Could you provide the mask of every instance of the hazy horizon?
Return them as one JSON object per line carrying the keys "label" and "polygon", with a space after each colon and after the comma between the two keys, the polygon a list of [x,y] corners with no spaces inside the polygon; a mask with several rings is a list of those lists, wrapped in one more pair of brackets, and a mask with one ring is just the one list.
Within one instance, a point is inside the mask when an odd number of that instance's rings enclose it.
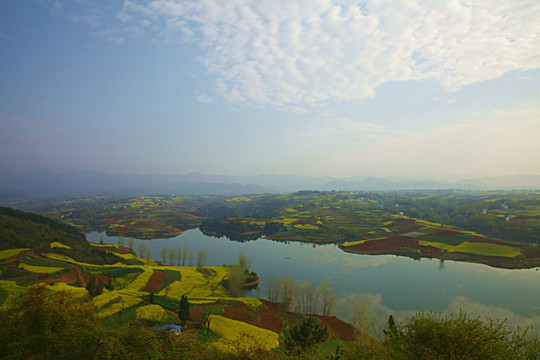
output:
{"label": "hazy horizon", "polygon": [[193,173],[251,176],[262,174],[324,176],[339,178],[358,176],[447,179],[523,174],[540,176],[540,4],[536,1],[479,2],[475,3],[412,1],[386,3],[332,0],[310,1],[163,1],[33,1],[0,3],[0,171],[26,171],[39,168],[57,172],[94,171],[112,174],[159,174],[182,175]]}

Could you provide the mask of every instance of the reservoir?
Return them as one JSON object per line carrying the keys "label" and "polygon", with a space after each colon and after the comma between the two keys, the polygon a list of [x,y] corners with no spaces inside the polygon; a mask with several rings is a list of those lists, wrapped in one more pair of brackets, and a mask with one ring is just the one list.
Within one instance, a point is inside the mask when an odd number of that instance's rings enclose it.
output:
{"label": "reservoir", "polygon": [[[257,289],[251,291],[248,296],[266,298],[265,282],[274,275],[280,278],[290,276],[297,281],[310,280],[316,287],[322,280],[329,280],[339,298],[334,314],[348,322],[353,322],[353,306],[364,303],[371,319],[370,332],[377,334],[390,314],[401,321],[419,311],[433,311],[456,314],[462,311],[473,317],[489,317],[493,319],[505,319],[509,328],[533,326],[536,330],[540,329],[540,272],[539,268],[512,270],[495,268],[480,264],[448,261],[442,263],[436,259],[425,259],[418,260],[392,255],[362,255],[346,253],[333,244],[326,245],[292,242],[287,243],[264,239],[242,242],[232,241],[225,237],[218,238],[207,236],[197,229],[191,229],[174,238],[146,240],[135,239],[134,251],[142,241],[147,245],[154,260],[159,260],[162,248],[176,248],[185,246],[195,254],[194,265],[198,249],[204,249],[208,255],[207,265],[229,265],[237,262],[238,253],[242,252],[252,260],[251,270],[257,272],[262,282]],[[94,232],[86,234],[89,241],[98,243],[101,233]],[[104,243],[118,244],[118,238],[104,235]]]}

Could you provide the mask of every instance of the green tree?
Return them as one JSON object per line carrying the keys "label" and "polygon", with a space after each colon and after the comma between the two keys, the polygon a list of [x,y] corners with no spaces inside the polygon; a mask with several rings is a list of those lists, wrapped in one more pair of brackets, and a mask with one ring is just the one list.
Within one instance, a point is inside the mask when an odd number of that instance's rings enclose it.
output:
{"label": "green tree", "polygon": [[482,321],[478,318],[471,318],[462,312],[458,315],[444,315],[432,312],[421,312],[408,319],[404,324],[392,324],[394,320],[389,318],[389,329],[385,331],[386,336],[385,344],[391,353],[393,358],[404,359],[508,359],[537,359],[540,352],[540,340],[537,334],[532,333],[528,330],[511,333],[507,330],[504,322],[498,322],[488,319]]}
{"label": "green tree", "polygon": [[146,244],[141,242],[139,245],[137,250],[138,250],[139,257],[142,259],[144,259],[146,254],[147,249],[147,245]]}
{"label": "green tree", "polygon": [[230,291],[232,296],[240,296],[243,294],[245,277],[245,273],[237,263],[229,268],[229,276],[227,281],[227,285]]}
{"label": "green tree", "polygon": [[179,318],[182,323],[182,326],[184,326],[190,315],[190,305],[186,296],[182,295],[180,302],[180,305],[178,315]]}
{"label": "green tree", "polygon": [[186,246],[183,247],[182,256],[182,266],[185,266],[186,262],[186,258],[188,255],[188,250]]}
{"label": "green tree", "polygon": [[177,266],[181,266],[182,254],[182,248],[180,247],[178,247],[176,251],[176,256]]}
{"label": "green tree", "polygon": [[267,281],[267,299],[272,302],[277,303],[279,298],[279,279],[275,276],[271,276]]}
{"label": "green tree", "polygon": [[171,266],[174,266],[175,256],[176,258],[176,253],[174,248],[170,248],[168,251],[169,263]]}
{"label": "green tree", "polygon": [[131,236],[129,239],[128,237],[128,247],[133,250],[134,244],[134,240]]}
{"label": "green tree", "polygon": [[197,267],[200,269],[204,266],[207,260],[207,252],[204,250],[202,249],[198,251],[197,256]]}
{"label": "green tree", "polygon": [[190,250],[188,256],[189,264],[190,268],[192,265],[194,254],[192,250]]}
{"label": "green tree", "polygon": [[0,311],[0,355],[4,359],[92,359],[104,330],[96,318],[96,311],[92,303],[86,303],[73,297],[70,293],[62,291],[54,293],[49,292],[46,285],[40,284],[21,292],[15,304],[11,307]]}
{"label": "green tree", "polygon": [[281,303],[285,309],[289,309],[293,303],[297,291],[297,287],[296,283],[292,277],[286,277],[281,279],[279,283],[279,291]]}
{"label": "green tree", "polygon": [[151,257],[151,250],[149,249],[147,249],[145,255],[146,263],[149,264]]}
{"label": "green tree", "polygon": [[289,348],[294,348],[298,346],[304,351],[324,341],[327,330],[327,326],[318,325],[312,317],[305,319],[304,317],[302,324],[293,328],[290,332],[290,336],[286,338],[286,342]]}
{"label": "green tree", "polygon": [[241,252],[238,256],[238,263],[240,267],[243,272],[248,272],[251,266],[252,261],[251,260],[249,257],[245,256],[243,252]]}
{"label": "green tree", "polygon": [[311,281],[302,280],[299,284],[295,299],[296,299],[296,306],[295,304],[296,311],[305,314],[315,314],[317,305],[317,295],[315,289],[312,285]]}
{"label": "green tree", "polygon": [[320,305],[321,311],[321,315],[328,316],[332,314],[334,310],[337,300],[337,296],[333,288],[330,284],[328,280],[323,280],[319,285],[316,290],[316,295]]}
{"label": "green tree", "polygon": [[164,264],[166,263],[167,253],[167,249],[164,247],[163,247],[160,252],[160,256],[162,260],[163,265]]}

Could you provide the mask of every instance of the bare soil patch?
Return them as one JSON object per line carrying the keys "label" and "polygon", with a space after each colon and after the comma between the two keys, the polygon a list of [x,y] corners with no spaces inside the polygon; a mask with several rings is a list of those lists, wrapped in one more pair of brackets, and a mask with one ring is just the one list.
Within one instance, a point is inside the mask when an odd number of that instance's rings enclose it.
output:
{"label": "bare soil patch", "polygon": [[526,258],[529,259],[536,259],[540,258],[540,249],[539,247],[533,248],[530,247],[522,251]]}
{"label": "bare soil patch", "polygon": [[141,291],[151,293],[151,292],[156,293],[159,289],[166,277],[166,272],[162,270],[154,270],[153,273],[152,277],[151,277],[146,285]]}
{"label": "bare soil patch", "polygon": [[346,341],[352,341],[356,340],[356,333],[357,329],[351,324],[347,323],[340,319],[334,316],[329,316],[313,315],[313,317],[316,317],[321,320],[321,322],[327,326],[330,334],[329,333],[331,339],[336,339]]}
{"label": "bare soil patch", "polygon": [[398,248],[404,248],[419,249],[420,247],[415,239],[405,236],[395,235],[383,239],[367,241],[361,244],[355,245],[347,248],[357,251],[373,251],[375,252],[392,250]]}
{"label": "bare soil patch", "polygon": [[69,272],[61,274],[59,277],[55,278],[49,278],[41,281],[42,283],[51,284],[57,283],[60,282],[64,282],[67,284],[72,284],[76,282],[77,278],[76,271],[74,270],[69,271]]}
{"label": "bare soil patch", "polygon": [[281,333],[283,326],[283,320],[272,313],[264,307],[260,307],[255,310],[244,304],[240,303],[233,303],[227,305],[224,309],[224,316],[231,319],[244,322],[249,324],[275,332],[278,334]]}
{"label": "bare soil patch", "polygon": [[110,280],[110,277],[102,274],[94,275],[90,274],[86,274],[85,276],[85,280],[86,282],[90,281],[90,277],[94,277],[96,285],[97,284],[98,284],[101,279],[103,285],[107,284]]}

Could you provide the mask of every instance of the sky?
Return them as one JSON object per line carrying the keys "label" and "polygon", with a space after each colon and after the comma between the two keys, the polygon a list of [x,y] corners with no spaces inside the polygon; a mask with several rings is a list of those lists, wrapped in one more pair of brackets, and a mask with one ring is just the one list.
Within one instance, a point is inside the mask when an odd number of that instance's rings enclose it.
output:
{"label": "sky", "polygon": [[297,174],[314,176],[453,177],[523,174],[540,175],[540,4],[537,0],[420,1],[280,0],[166,0],[132,1],[108,0],[38,1],[0,0],[0,171],[25,171],[37,168],[60,172],[88,170],[111,173],[186,174],[193,172],[228,175]]}

